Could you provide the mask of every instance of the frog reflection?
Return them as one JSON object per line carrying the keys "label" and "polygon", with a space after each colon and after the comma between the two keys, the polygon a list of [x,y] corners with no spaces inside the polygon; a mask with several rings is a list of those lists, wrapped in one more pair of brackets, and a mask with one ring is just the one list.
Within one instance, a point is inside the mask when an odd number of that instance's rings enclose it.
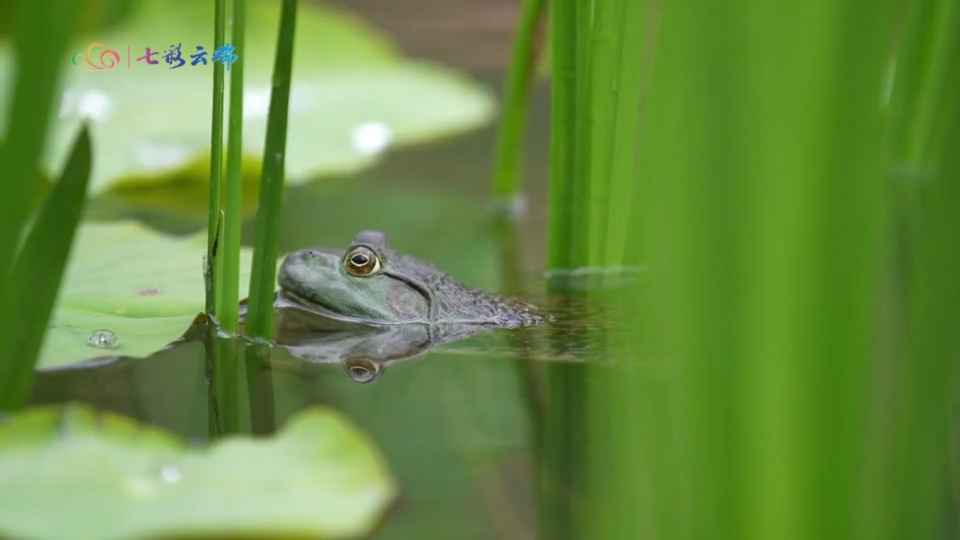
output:
{"label": "frog reflection", "polygon": [[304,363],[309,365],[339,363],[350,378],[359,383],[369,383],[377,380],[390,364],[420,357],[434,347],[472,336],[495,327],[491,325],[439,324],[359,325],[321,316],[286,298],[283,292],[278,292],[275,303],[275,343],[277,348],[271,362],[297,368],[305,368]]}

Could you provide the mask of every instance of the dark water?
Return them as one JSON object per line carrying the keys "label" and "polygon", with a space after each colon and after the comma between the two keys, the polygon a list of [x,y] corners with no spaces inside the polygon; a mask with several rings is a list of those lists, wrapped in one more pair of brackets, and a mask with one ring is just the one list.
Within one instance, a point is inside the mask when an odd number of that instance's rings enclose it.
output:
{"label": "dark water", "polygon": [[[558,320],[543,326],[512,330],[492,330],[433,348],[422,333],[402,330],[382,336],[316,331],[308,326],[294,327],[285,311],[278,311],[278,345],[254,363],[245,358],[242,347],[236,369],[218,371],[205,348],[202,331],[147,358],[97,361],[43,374],[38,378],[33,399],[35,405],[81,400],[170,430],[199,443],[231,433],[270,434],[301,409],[326,404],[344,412],[374,440],[400,483],[401,496],[374,537],[379,538],[531,538],[535,536],[532,431],[544,404],[542,367],[549,365],[554,372],[607,358],[602,343],[590,341],[591,327],[617,328],[609,313],[593,310],[569,298],[538,297],[540,304],[551,306]],[[221,393],[224,386],[233,387],[232,398]],[[224,409],[232,399],[234,410]]]}

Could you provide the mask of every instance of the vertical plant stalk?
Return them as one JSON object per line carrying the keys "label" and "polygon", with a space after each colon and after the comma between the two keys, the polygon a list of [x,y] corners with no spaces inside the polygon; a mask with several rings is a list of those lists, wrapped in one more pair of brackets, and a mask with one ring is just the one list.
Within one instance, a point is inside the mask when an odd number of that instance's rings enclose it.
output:
{"label": "vertical plant stalk", "polygon": [[670,342],[678,369],[680,427],[684,432],[683,461],[689,482],[686,497],[699,518],[686,521],[684,538],[852,538],[862,492],[866,387],[875,357],[876,303],[885,216],[880,164],[882,119],[877,102],[892,18],[891,1],[873,2],[867,11],[861,5],[820,0],[793,3],[789,11],[751,0],[720,2],[666,2],[662,40],[651,92],[658,97],[657,129],[644,133],[644,143],[656,139],[659,156],[654,167],[639,174],[658,183],[657,268],[663,268],[661,297],[670,299],[660,309],[676,338]]}
{"label": "vertical plant stalk", "polygon": [[35,363],[38,357],[84,206],[91,167],[92,152],[88,126],[84,124],[75,141],[63,172],[42,207],[25,241],[9,278],[15,285],[9,292],[12,305],[17,306],[12,346],[5,362],[0,363],[0,410],[10,411],[22,408],[28,399],[33,380]]}
{"label": "vertical plant stalk", "polygon": [[[59,2],[51,0],[21,0],[14,4],[14,73],[3,75],[14,82],[12,99],[7,104],[6,140],[0,148],[0,169],[4,178],[11,179],[3,183],[4,195],[0,199],[0,277],[0,299],[10,298],[6,290],[20,286],[6,278],[12,267],[21,238],[22,229],[36,200],[40,183],[40,162],[48,134],[52,112],[56,104],[55,94],[61,69],[68,63],[67,47],[75,28],[80,2]],[[14,314],[17,306],[9,306],[5,313]]]}
{"label": "vertical plant stalk", "polygon": [[639,120],[644,25],[647,2],[640,0],[614,0],[597,3],[597,17],[592,54],[594,123],[592,146],[594,150],[590,179],[591,191],[589,200],[590,264],[614,266],[623,264],[633,201],[633,188],[636,181],[636,160]]}
{"label": "vertical plant stalk", "polygon": [[504,92],[506,108],[499,127],[495,177],[494,182],[494,195],[501,200],[516,196],[520,188],[520,179],[521,160],[528,113],[527,107],[532,85],[535,79],[536,53],[534,45],[535,38],[542,29],[547,0],[524,0],[519,26],[514,36],[513,51],[510,70]]}
{"label": "vertical plant stalk", "polygon": [[[65,169],[66,186],[54,186],[64,215],[59,218],[63,230],[49,230],[50,223],[35,222],[27,242],[21,247],[21,241],[36,203],[41,179],[41,161],[54,109],[60,71],[67,62],[67,47],[76,25],[79,2],[60,3],[49,0],[22,0],[14,4],[13,29],[15,55],[11,64],[14,71],[3,75],[13,82],[12,99],[3,106],[8,107],[5,140],[0,146],[0,173],[7,181],[3,182],[4,195],[0,199],[0,393],[4,408],[20,407],[28,394],[39,345],[31,346],[29,340],[42,338],[63,269],[57,249],[67,238],[66,250],[75,227],[70,225],[71,208],[68,203],[83,205],[87,178],[77,179],[74,168]],[[47,306],[44,302],[50,291],[39,289],[27,295],[31,283],[41,287],[55,287]],[[75,187],[83,190],[78,200],[70,200],[69,194]],[[43,267],[28,267],[33,262],[47,264]],[[22,276],[30,276],[30,282],[19,281]],[[37,238],[40,228],[48,236]],[[37,242],[51,244],[45,248]],[[32,334],[39,331],[39,338]]]}
{"label": "vertical plant stalk", "polygon": [[31,208],[35,208],[41,180],[41,158],[47,138],[61,69],[67,62],[67,46],[75,28],[78,1],[53,8],[56,3],[50,0],[21,0],[13,4],[14,61],[10,63],[12,72],[3,74],[8,80],[13,81],[12,96],[3,106],[7,107],[5,140],[0,143],[0,174],[9,181],[3,182],[4,195],[0,199],[0,369],[13,369],[18,362],[33,363],[33,359],[19,359],[12,352],[19,340],[14,334],[22,306],[16,304],[13,293],[23,286],[12,281],[11,275],[25,227],[29,221]]}
{"label": "vertical plant stalk", "polygon": [[568,245],[574,235],[571,208],[575,201],[574,182],[574,153],[577,144],[575,118],[576,109],[577,45],[576,5],[579,0],[553,0],[551,8],[552,82],[551,171],[550,175],[549,206],[548,269],[569,268],[571,261]]}
{"label": "vertical plant stalk", "polygon": [[574,140],[571,150],[573,154],[572,198],[566,214],[572,222],[566,248],[570,255],[569,267],[590,266],[589,253],[590,229],[589,230],[591,193],[594,187],[590,176],[591,166],[594,159],[593,139],[596,126],[592,104],[594,90],[592,86],[593,13],[595,2],[591,0],[576,0],[574,4],[575,46],[574,116]]}
{"label": "vertical plant stalk", "polygon": [[218,307],[217,312],[221,328],[230,333],[238,332],[239,306],[239,268],[242,191],[242,145],[244,70],[246,52],[245,43],[245,26],[246,0],[234,0],[232,16],[233,24],[232,43],[238,56],[236,62],[231,65],[227,176],[226,195],[224,205],[224,225],[219,248],[223,258],[221,303]]}
{"label": "vertical plant stalk", "polygon": [[[206,263],[206,271],[210,277],[208,281],[206,295],[206,312],[215,317],[217,307],[222,294],[222,258],[218,256],[217,249],[220,237],[221,217],[221,200],[223,156],[224,73],[223,63],[213,63],[213,103],[212,110],[210,186],[208,204],[208,247]],[[213,0],[215,5],[214,51],[219,49],[225,44],[225,27],[226,9],[225,0]]]}
{"label": "vertical plant stalk", "polygon": [[268,116],[256,224],[254,254],[252,264],[246,332],[252,336],[270,339],[272,332],[272,314],[278,253],[278,231],[284,185],[284,171],[290,90],[291,86],[297,6],[297,0],[283,0],[277,42],[270,107]]}

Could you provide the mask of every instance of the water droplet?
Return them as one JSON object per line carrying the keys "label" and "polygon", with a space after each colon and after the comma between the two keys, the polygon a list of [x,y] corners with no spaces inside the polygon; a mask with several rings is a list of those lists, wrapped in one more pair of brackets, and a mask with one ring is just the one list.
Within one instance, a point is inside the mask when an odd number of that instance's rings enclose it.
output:
{"label": "water droplet", "polygon": [[351,133],[351,142],[354,148],[361,153],[369,155],[376,154],[382,152],[389,147],[392,142],[393,136],[391,128],[386,124],[382,122],[365,122],[355,127]]}
{"label": "water droplet", "polygon": [[167,483],[178,483],[182,478],[182,472],[178,465],[169,464],[164,466],[161,468],[160,475],[162,480]]}
{"label": "water droplet", "polygon": [[94,331],[89,337],[87,341],[88,345],[98,348],[110,348],[108,349],[116,348],[119,344],[119,338],[112,331],[104,329]]}

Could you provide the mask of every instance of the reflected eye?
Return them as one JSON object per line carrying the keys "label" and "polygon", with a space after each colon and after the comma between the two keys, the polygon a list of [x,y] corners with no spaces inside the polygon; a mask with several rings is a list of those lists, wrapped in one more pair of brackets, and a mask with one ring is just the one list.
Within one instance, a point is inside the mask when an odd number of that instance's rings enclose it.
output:
{"label": "reflected eye", "polygon": [[351,274],[357,276],[369,276],[380,270],[380,264],[378,258],[369,248],[360,247],[347,254],[345,258],[345,269]]}

